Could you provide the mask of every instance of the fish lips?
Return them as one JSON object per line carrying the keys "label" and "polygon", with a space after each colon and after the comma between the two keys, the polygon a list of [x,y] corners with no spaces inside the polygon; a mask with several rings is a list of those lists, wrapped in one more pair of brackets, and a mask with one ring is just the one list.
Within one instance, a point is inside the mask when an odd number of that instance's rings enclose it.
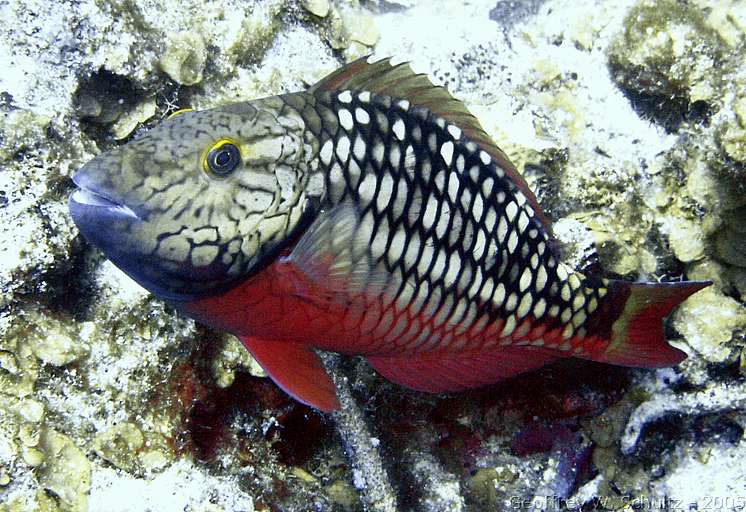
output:
{"label": "fish lips", "polygon": [[93,243],[103,249],[109,244],[109,240],[116,237],[116,231],[129,228],[131,224],[141,222],[140,217],[134,210],[120,201],[114,199],[114,195],[106,191],[93,180],[90,164],[88,164],[73,175],[73,181],[78,187],[69,198],[68,206],[72,217],[82,234]]}
{"label": "fish lips", "polygon": [[163,272],[158,269],[153,258],[142,254],[134,248],[128,234],[143,223],[132,209],[89,189],[79,188],[70,196],[68,204],[71,215],[80,232],[88,242],[103,252],[106,257],[125,273],[153,294],[164,299],[183,299],[182,295],[174,292],[163,280]]}
{"label": "fish lips", "polygon": [[104,190],[104,187],[97,183],[95,177],[104,172],[92,166],[95,160],[74,173],[73,182],[79,187],[71,195],[68,201],[68,205],[71,216],[79,230],[86,240],[99,249],[119,267],[132,276],[130,269],[141,265],[133,262],[142,258],[133,247],[130,233],[137,229],[143,222],[139,214],[121,201],[114,199],[114,194]]}

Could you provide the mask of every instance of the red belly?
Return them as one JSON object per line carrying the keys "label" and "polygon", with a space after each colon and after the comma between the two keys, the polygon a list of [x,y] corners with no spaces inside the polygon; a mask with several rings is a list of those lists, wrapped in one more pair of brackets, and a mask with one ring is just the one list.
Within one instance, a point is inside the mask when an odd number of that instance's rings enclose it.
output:
{"label": "red belly", "polygon": [[[307,299],[309,289],[302,297],[295,293],[299,276],[295,276],[282,264],[274,263],[240,285],[220,295],[188,302],[181,307],[188,315],[209,326],[230,332],[238,336],[250,336],[266,339],[297,342],[332,351],[360,354],[375,351],[377,343],[369,336],[361,335],[360,330],[344,322],[351,318],[349,308],[324,300],[323,291],[319,290],[319,301]],[[371,303],[364,313],[364,317],[380,316],[380,308]]]}
{"label": "red belly", "polygon": [[[338,297],[329,297],[329,292],[312,285],[285,265],[274,263],[255,276],[224,294],[187,303],[182,308],[188,315],[209,326],[241,336],[300,343],[322,349],[349,354],[411,353],[438,350],[476,350],[493,347],[503,342],[514,343],[512,336],[506,340],[499,338],[504,322],[499,320],[490,324],[475,322],[474,327],[462,332],[456,326],[442,325],[436,328],[433,315],[412,315],[406,310],[400,311],[382,297],[368,298],[361,296],[342,303]],[[542,325],[532,325],[529,318],[526,325],[517,327],[512,333],[522,333],[522,338],[533,339],[542,336],[547,340],[555,338],[558,333],[544,333]],[[297,290],[302,284],[304,293],[298,295]]]}

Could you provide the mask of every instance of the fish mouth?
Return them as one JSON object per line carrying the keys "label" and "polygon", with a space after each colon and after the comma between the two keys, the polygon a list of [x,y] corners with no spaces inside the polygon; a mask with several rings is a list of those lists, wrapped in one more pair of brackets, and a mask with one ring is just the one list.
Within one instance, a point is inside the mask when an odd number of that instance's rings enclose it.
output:
{"label": "fish mouth", "polygon": [[73,181],[78,188],[70,197],[69,206],[75,217],[76,211],[82,213],[83,210],[88,210],[92,209],[101,213],[105,212],[110,216],[126,219],[140,220],[137,214],[129,207],[112,199],[109,195],[87,187],[81,183],[80,173],[76,173],[73,177]]}

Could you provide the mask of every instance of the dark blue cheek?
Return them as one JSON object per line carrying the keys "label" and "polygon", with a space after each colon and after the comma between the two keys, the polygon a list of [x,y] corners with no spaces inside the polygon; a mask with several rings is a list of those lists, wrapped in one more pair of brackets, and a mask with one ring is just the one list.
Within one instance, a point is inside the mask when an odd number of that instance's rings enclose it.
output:
{"label": "dark blue cheek", "polygon": [[142,286],[159,298],[180,301],[196,299],[225,291],[239,282],[244,277],[228,274],[228,265],[223,264],[222,252],[227,249],[221,247],[219,255],[213,264],[202,267],[193,267],[189,261],[180,262],[167,260],[157,255],[142,252],[142,244],[139,239],[145,227],[144,222],[128,214],[120,208],[102,203],[98,205],[80,203],[71,198],[69,205],[71,216],[84,238],[99,250],[118,267]]}

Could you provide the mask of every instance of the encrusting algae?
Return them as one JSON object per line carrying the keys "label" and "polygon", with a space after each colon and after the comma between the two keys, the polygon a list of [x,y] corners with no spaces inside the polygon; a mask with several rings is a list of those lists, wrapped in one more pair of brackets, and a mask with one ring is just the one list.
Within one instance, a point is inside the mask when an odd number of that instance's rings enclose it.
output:
{"label": "encrusting algae", "polygon": [[[586,6],[566,0],[521,3],[479,1],[461,5],[415,1],[357,2],[222,2],[208,8],[196,0],[174,6],[158,2],[131,4],[7,2],[0,10],[15,22],[3,31],[0,52],[15,70],[0,77],[0,256],[0,510],[263,510],[384,510],[469,511],[531,503],[541,510],[541,491],[564,496],[569,504],[588,507],[599,499],[612,510],[639,499],[669,497],[702,507],[701,495],[737,495],[743,489],[742,390],[745,272],[741,254],[744,199],[743,111],[746,10],[741,2],[598,1]],[[385,55],[410,53],[466,104],[526,178],[563,244],[563,260],[574,269],[632,280],[711,281],[715,284],[688,299],[667,324],[666,338],[690,356],[676,368],[641,372],[571,360],[495,387],[443,397],[414,393],[380,379],[361,359],[347,358],[330,366],[334,380],[347,388],[342,412],[357,411],[335,425],[279,392],[233,336],[199,327],[146,293],[82,240],[66,209],[73,171],[99,154],[141,137],[179,108],[202,110],[306,88],[340,65],[372,51]],[[205,45],[196,55],[169,54],[169,40],[196,33]],[[343,448],[332,429],[350,441]],[[171,59],[173,76],[161,66]]]}

